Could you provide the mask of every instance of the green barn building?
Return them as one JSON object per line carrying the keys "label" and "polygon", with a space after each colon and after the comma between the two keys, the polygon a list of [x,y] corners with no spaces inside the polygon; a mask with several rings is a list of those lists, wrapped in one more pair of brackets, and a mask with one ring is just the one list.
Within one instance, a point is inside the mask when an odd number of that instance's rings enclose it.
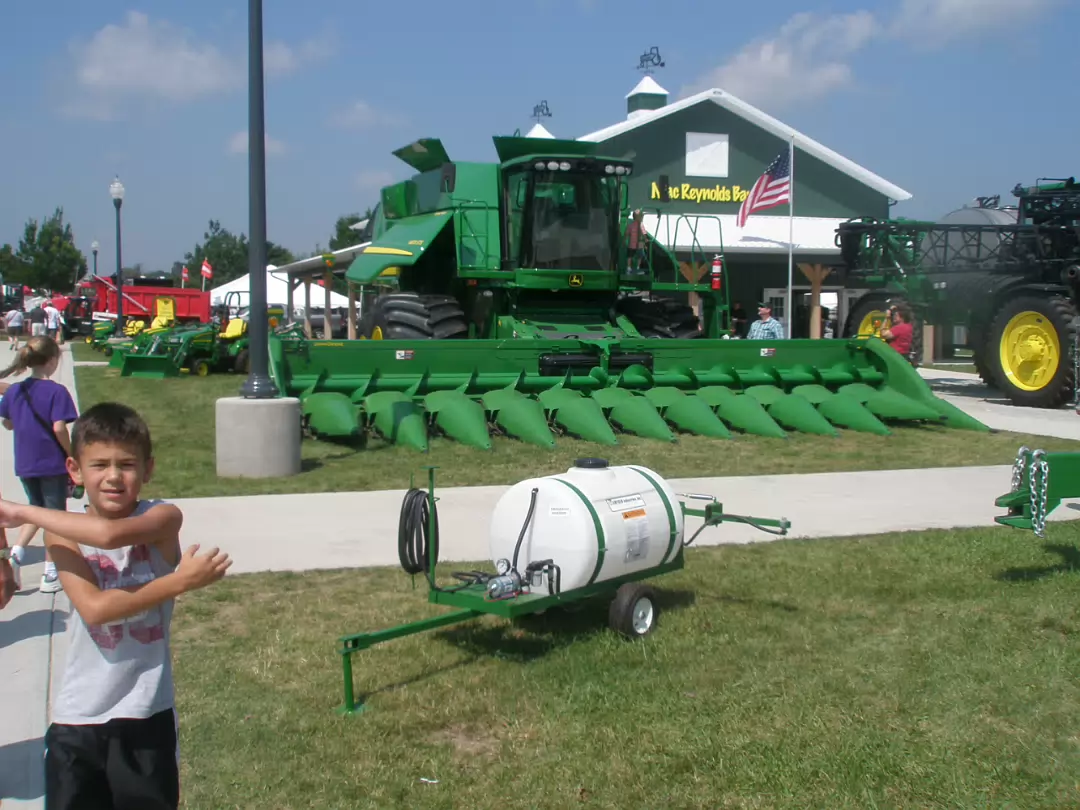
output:
{"label": "green barn building", "polygon": [[[744,229],[737,228],[738,208],[766,167],[794,141],[794,220],[792,224],[795,266],[792,277],[794,309],[793,336],[809,336],[810,283],[797,265],[804,262],[836,268],[840,260],[834,234],[839,223],[854,216],[889,217],[892,203],[909,199],[913,195],[721,89],[710,89],[669,104],[668,92],[647,74],[626,97],[626,119],[578,138],[601,144],[605,154],[633,159],[635,167],[629,182],[631,206],[643,209],[646,230],[674,250],[681,261],[702,260],[702,254],[691,257],[694,234],[706,260],[722,247],[729,271],[731,301],[741,303],[752,321],[756,316],[756,302],[765,298],[772,303],[774,315],[784,321],[788,270],[789,222],[787,204],[750,216]],[[824,281],[822,300],[832,324],[842,326],[848,304],[858,298],[862,291],[844,290],[835,273]],[[663,196],[661,177],[667,177],[669,196]],[[541,137],[548,134],[542,127],[529,134]]]}

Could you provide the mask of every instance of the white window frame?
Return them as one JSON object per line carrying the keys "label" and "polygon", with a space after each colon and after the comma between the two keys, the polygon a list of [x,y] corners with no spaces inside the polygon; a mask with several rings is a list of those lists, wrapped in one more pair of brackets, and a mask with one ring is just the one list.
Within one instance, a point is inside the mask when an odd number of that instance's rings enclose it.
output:
{"label": "white window frame", "polygon": [[[718,133],[685,132],[685,143],[684,172],[686,177],[697,177],[728,178],[730,171],[730,135]],[[722,167],[716,168],[710,168],[701,165],[701,157],[694,155],[701,152],[705,153],[710,159],[722,162]]]}

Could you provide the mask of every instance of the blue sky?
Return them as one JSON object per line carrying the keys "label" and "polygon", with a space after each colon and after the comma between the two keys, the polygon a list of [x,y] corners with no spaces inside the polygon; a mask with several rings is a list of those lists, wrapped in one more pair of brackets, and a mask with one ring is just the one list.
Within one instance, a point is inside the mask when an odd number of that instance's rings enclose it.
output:
{"label": "blue sky", "polygon": [[[541,0],[384,3],[266,0],[269,238],[303,255],[328,242],[335,217],[374,204],[379,186],[410,174],[389,152],[421,136],[441,137],[453,158],[493,160],[490,136],[528,130],[533,105],[546,98],[554,117],[543,122],[556,136],[573,138],[623,119],[639,54],[656,44],[668,65],[655,76],[676,98],[705,87],[723,87],[915,194],[896,214],[935,218],[980,194],[1002,193],[1038,177],[1080,174],[1076,151],[1080,112],[1073,83],[1080,70],[1074,35],[1080,28],[1080,5],[1073,0],[915,0],[738,4],[681,0]],[[125,184],[124,263],[164,270],[200,240],[211,217],[233,231],[248,231],[246,154],[230,149],[246,130],[247,3],[237,0],[56,2],[4,11],[5,46],[0,51],[0,85],[5,113],[0,118],[0,242],[17,243],[25,221],[63,206],[84,252],[97,237],[101,269],[114,266],[113,212],[107,188],[117,172]]]}

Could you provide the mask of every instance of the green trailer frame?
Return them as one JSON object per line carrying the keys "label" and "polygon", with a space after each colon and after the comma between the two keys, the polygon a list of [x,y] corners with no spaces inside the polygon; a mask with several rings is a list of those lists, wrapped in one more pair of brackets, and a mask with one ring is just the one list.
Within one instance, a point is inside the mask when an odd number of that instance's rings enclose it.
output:
{"label": "green trailer frame", "polygon": [[684,517],[701,517],[704,523],[689,539],[684,541],[670,561],[647,569],[556,594],[521,593],[509,598],[493,600],[487,598],[485,583],[476,582],[449,590],[434,587],[438,557],[438,536],[435,488],[435,466],[427,466],[428,484],[426,496],[428,536],[431,544],[426,575],[429,584],[428,603],[457,609],[452,612],[403,624],[386,629],[339,636],[337,651],[342,660],[343,703],[337,710],[340,715],[354,715],[366,710],[366,703],[356,695],[352,656],[379,644],[468,621],[488,614],[511,620],[539,613],[551,608],[563,607],[596,597],[616,595],[644,580],[682,569],[685,564],[685,549],[704,529],[725,522],[740,522],[771,534],[786,535],[791,525],[787,518],[773,519],[737,515],[724,512],[723,505],[710,495],[682,494],[681,498],[705,501],[704,509],[690,508],[680,499],[680,507]]}

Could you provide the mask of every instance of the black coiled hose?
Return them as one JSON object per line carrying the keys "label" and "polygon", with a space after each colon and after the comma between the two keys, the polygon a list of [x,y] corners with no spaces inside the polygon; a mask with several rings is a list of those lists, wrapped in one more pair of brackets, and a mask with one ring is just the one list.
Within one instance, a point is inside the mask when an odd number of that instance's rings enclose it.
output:
{"label": "black coiled hose", "polygon": [[[449,593],[461,590],[475,584],[486,582],[490,575],[480,571],[456,572],[452,575],[463,584],[453,588],[443,588],[436,585],[431,566],[438,563],[439,529],[437,507],[429,509],[427,492],[413,487],[405,493],[400,514],[398,541],[399,561],[404,571],[410,575],[423,574],[432,590]],[[433,516],[434,538],[428,520]]]}
{"label": "black coiled hose", "polygon": [[398,547],[400,565],[407,574],[424,573],[430,579],[431,564],[438,561],[438,523],[437,508],[433,506],[434,512],[434,543],[430,536],[428,494],[421,489],[413,488],[408,490],[403,500],[399,522]]}

